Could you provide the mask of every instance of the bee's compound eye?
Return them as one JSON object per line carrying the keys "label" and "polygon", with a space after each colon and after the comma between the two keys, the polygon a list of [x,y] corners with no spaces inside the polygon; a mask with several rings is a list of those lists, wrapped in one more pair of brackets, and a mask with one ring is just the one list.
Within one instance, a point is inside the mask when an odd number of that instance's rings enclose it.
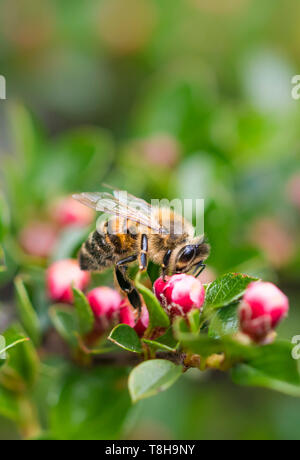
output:
{"label": "bee's compound eye", "polygon": [[180,252],[178,257],[178,261],[182,263],[187,263],[191,261],[195,256],[196,252],[196,249],[194,245],[189,245],[185,247],[184,247],[181,252]]}

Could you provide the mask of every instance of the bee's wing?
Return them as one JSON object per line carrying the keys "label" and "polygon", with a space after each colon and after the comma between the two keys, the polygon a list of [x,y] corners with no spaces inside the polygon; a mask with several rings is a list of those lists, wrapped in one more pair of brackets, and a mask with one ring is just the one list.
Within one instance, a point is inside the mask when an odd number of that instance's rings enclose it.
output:
{"label": "bee's wing", "polygon": [[127,206],[137,208],[145,211],[149,216],[152,212],[152,206],[147,202],[146,201],[131,194],[115,188],[107,184],[102,183],[103,186],[112,190],[112,194],[119,200],[127,205]]}
{"label": "bee's wing", "polygon": [[114,190],[113,193],[114,197],[118,199],[121,202],[130,207],[143,211],[148,215],[151,215],[152,211],[152,207],[149,203],[126,192],[125,193],[121,191],[117,190]]}
{"label": "bee's wing", "polygon": [[133,204],[133,200],[118,199],[118,197],[105,192],[89,192],[73,195],[73,198],[85,205],[90,207],[98,211],[132,220],[158,233],[166,233],[166,230],[155,221],[151,212],[151,207],[149,204],[147,209],[140,210],[136,203],[137,209]]}

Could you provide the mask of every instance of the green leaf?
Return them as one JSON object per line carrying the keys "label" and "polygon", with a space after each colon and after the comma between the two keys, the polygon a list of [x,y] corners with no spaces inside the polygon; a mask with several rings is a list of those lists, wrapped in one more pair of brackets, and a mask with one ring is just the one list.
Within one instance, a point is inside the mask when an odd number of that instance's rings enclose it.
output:
{"label": "green leaf", "polygon": [[220,309],[215,312],[211,320],[208,331],[208,336],[215,338],[220,338],[227,335],[232,335],[238,332],[239,327],[238,326],[239,322],[237,314],[238,303],[235,303]]}
{"label": "green leaf", "polygon": [[11,103],[9,106],[8,116],[10,136],[14,151],[17,153],[19,162],[27,166],[33,165],[37,155],[38,155],[39,151],[40,136],[35,126],[31,115],[24,107],[24,106],[18,103]]}
{"label": "green leaf", "polygon": [[[24,334],[22,328],[17,324],[13,325],[3,333],[6,345],[9,349],[7,355],[7,360],[0,370],[3,374],[3,380],[8,387],[14,387],[18,382],[23,385],[30,386],[34,384],[38,373],[39,363],[39,358],[33,345]],[[14,346],[17,342],[19,346]]]}
{"label": "green leaf", "polygon": [[254,356],[243,364],[238,364],[233,368],[231,373],[233,381],[238,384],[252,386],[257,386],[271,389],[293,396],[300,397],[300,378],[297,361],[292,358],[292,346],[289,342],[279,341],[269,345],[256,348]]}
{"label": "green leaf", "polygon": [[129,391],[133,402],[136,402],[140,400],[154,395],[169,388],[182,374],[182,366],[176,365],[170,361],[162,359],[152,359],[144,362],[135,367],[132,371],[129,377]]}
{"label": "green leaf", "polygon": [[173,322],[173,328],[175,337],[179,339],[180,335],[183,333],[189,333],[190,331],[189,325],[188,325],[187,321],[183,318],[178,316],[178,317],[175,318]]}
{"label": "green leaf", "polygon": [[245,292],[246,289],[249,284],[250,283],[257,280],[256,278],[253,278],[246,275],[238,274],[230,273],[232,274],[227,274],[218,278],[212,283],[207,287],[204,307],[205,309],[214,308],[218,308],[226,306],[241,298]]}
{"label": "green leaf", "polygon": [[0,347],[0,359],[2,359],[1,356],[8,350],[21,343],[25,342],[29,340],[29,338],[25,337],[23,338],[21,338],[8,345],[3,348]]}
{"label": "green leaf", "polygon": [[161,269],[159,265],[156,264],[151,261],[150,260],[148,264],[147,271],[148,275],[153,285],[155,281],[159,278]]}
{"label": "green leaf", "polygon": [[62,338],[72,346],[75,347],[77,346],[77,339],[76,334],[78,333],[77,324],[77,319],[76,314],[74,309],[65,305],[54,305],[49,309],[49,313],[51,321],[57,331],[62,337]]}
{"label": "green leaf", "polygon": [[197,333],[199,331],[200,325],[200,313],[199,309],[194,309],[190,311],[187,316],[191,332]]}
{"label": "green leaf", "polygon": [[101,366],[90,369],[86,372],[65,363],[63,379],[51,379],[48,386],[51,390],[47,388],[47,392],[56,396],[51,403],[49,421],[49,435],[54,439],[62,440],[66,439],[75,440],[120,439],[123,425],[128,426],[128,413],[131,407],[129,395],[126,390],[127,370],[123,368],[113,368]]}
{"label": "green leaf", "polygon": [[166,328],[170,325],[169,317],[168,316],[160,304],[158,300],[151,290],[150,290],[140,283],[136,281],[136,286],[143,297],[149,313],[149,329],[153,329],[157,327]]}
{"label": "green leaf", "polygon": [[95,318],[91,308],[86,297],[83,292],[73,287],[74,302],[75,310],[77,315],[78,327],[80,334],[84,335],[92,330],[95,322]]}
{"label": "green leaf", "polygon": [[141,340],[154,351],[158,351],[159,350],[164,351],[175,352],[177,348],[178,344],[178,342],[174,337],[173,332],[173,328],[169,327],[165,333],[156,339],[155,340],[143,339]]}
{"label": "green leaf", "polygon": [[178,341],[174,338],[173,332],[173,328],[169,327],[165,333],[156,339],[154,340],[143,339],[143,342],[147,344],[149,346],[154,350],[172,351],[172,352],[176,351],[178,345]]}
{"label": "green leaf", "polygon": [[17,306],[19,315],[24,328],[36,346],[40,345],[41,336],[39,319],[32,305],[28,295],[27,291],[21,278],[17,277],[15,280],[15,289],[17,300]]}
{"label": "green leaf", "polygon": [[142,353],[142,348],[140,340],[135,330],[131,327],[125,324],[119,324],[112,330],[108,338],[112,342],[124,349],[133,352],[138,353]]}
{"label": "green leaf", "polygon": [[20,417],[19,409],[17,399],[14,393],[2,387],[0,387],[0,413],[2,416],[14,421],[18,421]]}

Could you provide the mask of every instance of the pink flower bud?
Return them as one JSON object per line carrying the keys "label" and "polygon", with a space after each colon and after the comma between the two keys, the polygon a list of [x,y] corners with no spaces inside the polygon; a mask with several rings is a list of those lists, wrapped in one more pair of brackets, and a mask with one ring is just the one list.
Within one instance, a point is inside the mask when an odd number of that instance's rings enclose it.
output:
{"label": "pink flower bud", "polygon": [[59,200],[52,206],[51,213],[52,217],[57,224],[62,227],[75,226],[82,227],[90,225],[94,218],[94,211],[90,208],[81,204],[70,196],[68,196]]}
{"label": "pink flower bud", "polygon": [[138,315],[138,311],[133,308],[129,303],[127,299],[124,299],[121,304],[120,309],[120,323],[129,325],[130,327],[134,328],[137,333],[140,337],[143,335],[149,324],[149,316],[148,311],[145,305],[143,305],[140,317],[136,323],[136,320]]}
{"label": "pink flower bud", "polygon": [[169,311],[171,315],[179,315],[184,316],[191,310],[194,308],[201,309],[203,305],[205,297],[205,291],[201,282],[196,278],[190,275],[182,274],[176,274],[169,278],[164,288],[162,282],[157,280],[154,287],[156,295],[160,298],[164,307]]}
{"label": "pink flower bud", "polygon": [[73,299],[72,286],[78,289],[83,290],[87,286],[90,281],[90,273],[81,270],[77,261],[73,259],[65,259],[53,263],[48,269],[46,278],[48,294],[51,299],[58,302],[72,303]]}
{"label": "pink flower bud", "polygon": [[87,295],[88,300],[96,318],[101,318],[105,319],[110,320],[115,312],[119,310],[122,299],[119,293],[115,290],[108,287],[97,287],[89,292]]}
{"label": "pink flower bud", "polygon": [[56,243],[57,239],[57,234],[56,230],[51,223],[38,221],[33,221],[26,226],[21,232],[19,237],[20,243],[25,252],[33,256],[38,257],[48,257],[51,253]]}
{"label": "pink flower bud", "polygon": [[289,302],[287,297],[273,284],[269,282],[254,282],[248,286],[239,310],[240,324],[242,332],[248,335],[255,341],[259,342],[263,340],[278,324],[287,314],[289,309]]}
{"label": "pink flower bud", "polygon": [[153,285],[154,292],[158,300],[162,303],[163,303],[163,292],[170,278],[171,277],[165,277],[165,280],[161,277],[157,279],[156,280]]}

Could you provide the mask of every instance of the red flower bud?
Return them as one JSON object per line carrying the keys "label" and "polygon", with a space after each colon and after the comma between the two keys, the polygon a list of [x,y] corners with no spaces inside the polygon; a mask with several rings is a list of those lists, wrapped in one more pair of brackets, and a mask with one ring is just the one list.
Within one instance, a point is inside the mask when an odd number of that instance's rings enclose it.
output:
{"label": "red flower bud", "polygon": [[57,234],[56,230],[51,223],[38,221],[33,221],[26,226],[20,233],[20,243],[25,252],[33,256],[40,257],[48,257],[51,253],[56,243],[57,239]]}
{"label": "red flower bud", "polygon": [[120,323],[126,324],[134,328],[137,333],[140,337],[143,335],[149,324],[149,316],[148,311],[145,305],[142,306],[141,315],[137,322],[136,321],[138,315],[138,311],[133,308],[129,303],[127,299],[124,299],[120,307]]}
{"label": "red flower bud", "polygon": [[75,226],[82,227],[90,225],[93,220],[94,216],[94,211],[90,208],[81,204],[70,196],[68,196],[59,200],[52,206],[51,213],[52,217],[57,224],[62,227]]}
{"label": "red flower bud", "polygon": [[289,302],[287,297],[273,284],[269,282],[254,282],[248,286],[239,310],[240,324],[242,332],[248,335],[255,341],[262,341],[278,324],[287,314],[289,309]]}
{"label": "red flower bud", "polygon": [[78,289],[83,290],[87,286],[90,281],[90,273],[81,270],[77,261],[73,259],[65,259],[53,263],[48,269],[46,278],[48,294],[51,299],[58,302],[72,303],[73,299],[72,286]]}
{"label": "red flower bud", "polygon": [[171,277],[165,277],[165,280],[161,277],[157,279],[156,280],[153,285],[154,292],[158,300],[162,303],[163,303],[163,292],[170,278]]}
{"label": "red flower bud", "polygon": [[88,300],[96,318],[101,318],[105,319],[110,320],[115,312],[119,310],[122,299],[119,293],[115,290],[108,287],[97,287],[89,292],[87,295]]}
{"label": "red flower bud", "polygon": [[185,315],[194,308],[202,309],[205,297],[205,291],[201,282],[196,278],[190,275],[182,274],[176,274],[168,279],[163,287],[163,281],[156,280],[154,287],[155,293],[165,308],[169,311],[171,315]]}

